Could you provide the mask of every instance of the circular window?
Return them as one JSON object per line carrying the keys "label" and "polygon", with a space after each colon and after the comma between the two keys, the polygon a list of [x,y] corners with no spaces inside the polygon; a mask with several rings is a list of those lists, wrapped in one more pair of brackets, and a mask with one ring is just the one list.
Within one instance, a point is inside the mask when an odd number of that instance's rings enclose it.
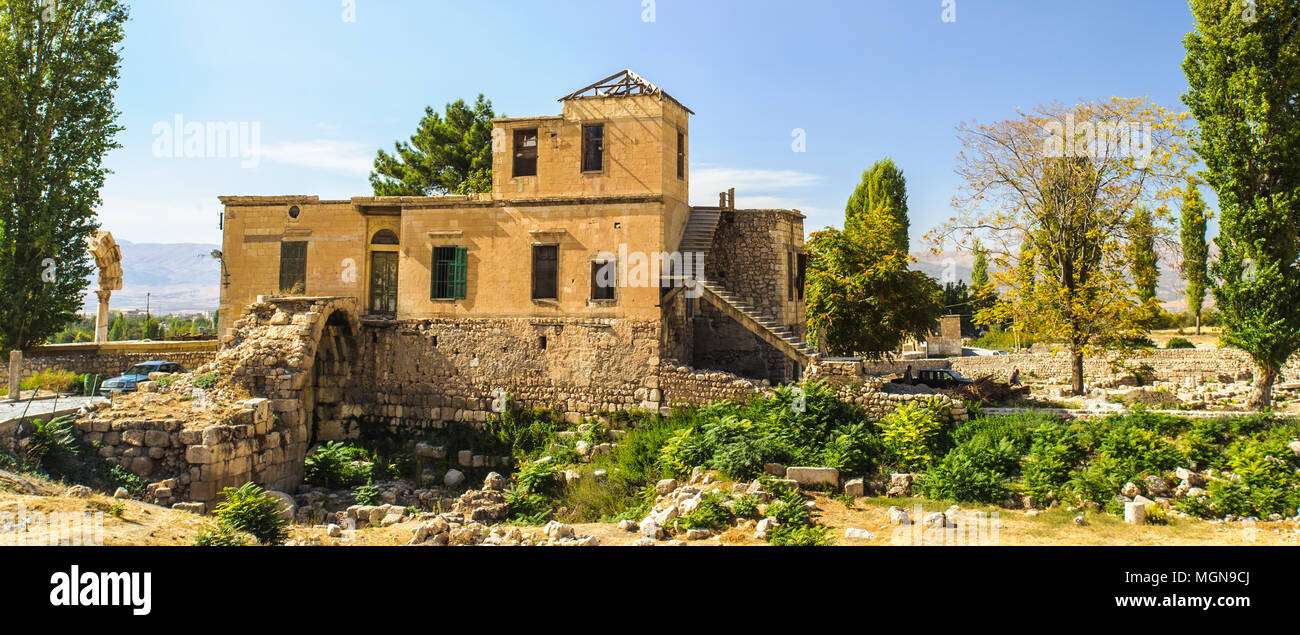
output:
{"label": "circular window", "polygon": [[297,219],[300,215],[301,211],[298,206],[291,206],[288,212],[290,219]]}

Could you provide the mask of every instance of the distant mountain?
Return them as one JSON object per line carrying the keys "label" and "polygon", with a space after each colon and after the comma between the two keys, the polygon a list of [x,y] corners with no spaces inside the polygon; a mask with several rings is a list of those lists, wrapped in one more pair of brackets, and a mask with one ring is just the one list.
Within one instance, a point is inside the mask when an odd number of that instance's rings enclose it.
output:
{"label": "distant mountain", "polygon": [[[220,263],[209,255],[220,246],[213,244],[179,243],[135,243],[119,240],[124,274],[123,289],[113,292],[110,301],[110,310],[145,310],[147,300],[151,311],[155,315],[196,311],[212,311],[218,308],[219,298]],[[96,273],[87,292],[84,305],[87,312],[97,312]]]}

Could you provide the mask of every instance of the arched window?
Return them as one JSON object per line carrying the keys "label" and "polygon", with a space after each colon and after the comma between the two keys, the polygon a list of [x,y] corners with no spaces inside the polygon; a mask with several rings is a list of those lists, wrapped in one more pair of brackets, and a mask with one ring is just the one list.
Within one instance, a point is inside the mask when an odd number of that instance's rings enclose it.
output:
{"label": "arched window", "polygon": [[397,234],[390,230],[384,229],[375,233],[371,241],[371,245],[399,245],[399,240]]}

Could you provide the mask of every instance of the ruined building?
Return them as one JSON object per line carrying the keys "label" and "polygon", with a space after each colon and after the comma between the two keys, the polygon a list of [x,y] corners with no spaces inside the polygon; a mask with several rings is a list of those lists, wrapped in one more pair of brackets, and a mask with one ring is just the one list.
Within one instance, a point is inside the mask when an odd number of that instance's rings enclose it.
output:
{"label": "ruined building", "polygon": [[[633,408],[655,409],[731,396],[708,385],[748,378],[755,384],[796,380],[817,355],[805,344],[803,215],[794,210],[740,210],[725,193],[717,207],[690,206],[689,108],[635,74],[627,70],[562,98],[561,115],[493,120],[493,192],[465,196],[381,197],[323,200],[313,196],[224,196],[220,329],[231,346],[239,332],[259,320],[249,306],[281,306],[282,328],[325,323],[303,362],[304,410],[314,437],[324,438],[341,418],[365,416],[422,421],[483,412],[501,394],[526,407],[554,408],[577,415]],[[295,316],[291,307],[329,307],[331,315]]]}

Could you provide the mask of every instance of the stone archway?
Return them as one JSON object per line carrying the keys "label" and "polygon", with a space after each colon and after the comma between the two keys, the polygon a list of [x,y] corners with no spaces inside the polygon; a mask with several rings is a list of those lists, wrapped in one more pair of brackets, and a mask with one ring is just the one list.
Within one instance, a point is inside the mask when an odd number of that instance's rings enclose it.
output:
{"label": "stone archway", "polygon": [[326,319],[319,339],[308,385],[303,394],[304,408],[307,419],[307,430],[311,443],[320,440],[335,440],[343,436],[342,423],[347,414],[345,410],[347,389],[359,367],[359,344],[357,334],[353,330],[344,311],[336,311]]}
{"label": "stone archway", "polygon": [[361,330],[357,301],[349,297],[291,298],[260,298],[234,325],[234,331],[219,355],[215,366],[228,368],[232,380],[246,387],[251,395],[268,399],[277,419],[276,430],[281,433],[286,462],[297,467],[273,487],[289,490],[301,482],[306,451],[314,436],[318,412],[332,417],[341,414],[346,383],[359,368],[358,346]]}

